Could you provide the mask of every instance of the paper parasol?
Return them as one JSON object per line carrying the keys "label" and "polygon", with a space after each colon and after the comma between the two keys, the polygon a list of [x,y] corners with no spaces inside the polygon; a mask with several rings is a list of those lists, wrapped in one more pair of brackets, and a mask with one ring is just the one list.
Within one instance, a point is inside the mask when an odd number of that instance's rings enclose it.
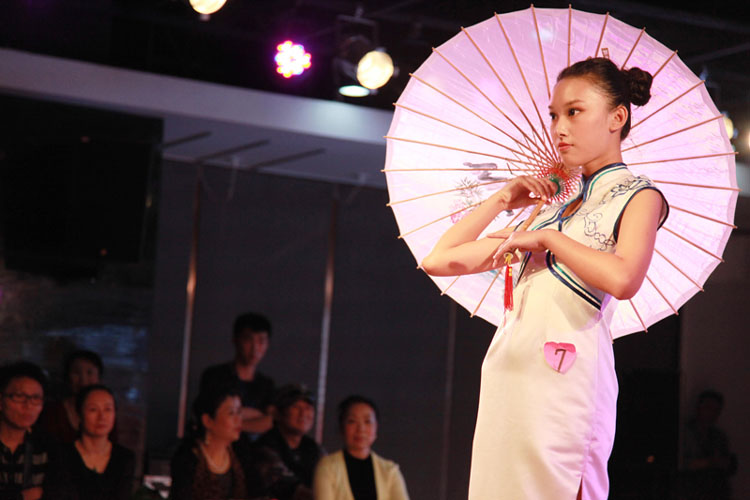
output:
{"label": "paper parasol", "polygon": [[[646,106],[632,108],[632,132],[622,144],[623,159],[635,175],[648,175],[666,197],[672,210],[664,226],[658,231],[654,255],[642,287],[631,300],[610,300],[613,311],[611,330],[614,338],[644,329],[676,311],[701,288],[719,262],[731,231],[738,191],[735,170],[735,157],[721,118],[702,81],[674,53],[644,32],[609,16],[568,9],[530,9],[495,16],[462,31],[441,46],[416,71],[398,101],[387,139],[386,175],[390,200],[401,234],[419,263],[449,226],[492,194],[513,176],[533,173],[554,164],[558,158],[548,130],[547,107],[557,74],[568,65],[588,57],[608,57],[621,68],[639,67],[653,74],[652,98]],[[502,320],[503,277],[496,271],[457,277],[431,277],[442,290],[471,312],[497,325]],[[496,231],[523,220],[531,209],[502,213],[485,232]]]}

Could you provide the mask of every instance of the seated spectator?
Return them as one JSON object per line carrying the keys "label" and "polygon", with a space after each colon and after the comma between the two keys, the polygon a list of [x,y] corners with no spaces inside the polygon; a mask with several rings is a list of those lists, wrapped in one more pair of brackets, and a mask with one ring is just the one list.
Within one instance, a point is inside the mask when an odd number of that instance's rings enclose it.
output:
{"label": "seated spectator", "polygon": [[682,450],[683,460],[682,481],[680,499],[691,500],[727,500],[731,499],[730,476],[735,473],[737,466],[736,458],[730,451],[728,437],[716,424],[723,408],[723,396],[716,391],[706,390],[699,395],[694,418],[690,420],[685,431]]}
{"label": "seated spectator", "polygon": [[171,461],[172,485],[169,498],[178,500],[231,499],[248,499],[244,471],[231,445],[240,438],[241,426],[241,404],[238,390],[232,386],[217,386],[211,391],[201,392],[194,403],[193,410],[195,421],[195,427],[190,436],[186,438],[178,449]]}
{"label": "seated spectator", "polygon": [[249,494],[251,498],[269,498],[279,500],[312,500],[312,491],[301,482],[286,466],[276,452],[264,446],[257,446],[246,447],[241,451],[235,450],[244,466]]}
{"label": "seated spectator", "polygon": [[85,350],[76,350],[66,357],[63,369],[63,376],[67,389],[65,397],[61,400],[52,402],[45,406],[36,428],[50,435],[63,444],[73,443],[78,437],[79,433],[80,418],[75,406],[76,396],[83,387],[100,383],[103,372],[103,364],[99,355],[93,351]]}
{"label": "seated spectator", "polygon": [[0,498],[4,500],[36,500],[42,497],[50,465],[50,451],[45,441],[36,434],[32,435],[30,430],[38,418],[43,406],[46,377],[38,366],[27,362],[19,362],[2,368],[0,372]]}
{"label": "seated spectator", "polygon": [[279,455],[286,466],[309,489],[312,485],[313,472],[318,461],[324,453],[322,447],[307,435],[313,425],[315,413],[314,404],[314,399],[311,393],[303,387],[298,385],[287,385],[280,389],[274,401],[274,427],[258,439],[256,445],[268,447]]}
{"label": "seated spectator", "polygon": [[110,435],[114,427],[116,415],[116,406],[114,396],[110,389],[103,385],[88,385],[79,391],[76,398],[76,409],[79,419],[79,437],[73,444],[67,445],[61,451],[61,466],[63,470],[56,485],[54,498],[62,500],[127,500],[132,497],[135,462],[135,456],[132,451],[111,441]]}
{"label": "seated spectator", "polygon": [[243,436],[250,442],[260,434],[267,431],[272,427],[273,421],[269,413],[274,393],[274,383],[272,379],[259,372],[257,368],[267,351],[271,334],[271,325],[266,317],[255,313],[247,313],[236,317],[233,328],[233,342],[236,354],[232,361],[207,368],[202,375],[200,383],[200,392],[219,386],[234,384],[239,388],[242,407],[242,426]]}
{"label": "seated spectator", "polygon": [[374,453],[371,448],[377,436],[378,422],[378,411],[373,401],[361,396],[353,395],[342,401],[339,406],[339,425],[343,436],[344,448],[321,459],[316,469],[314,481],[314,499],[319,500],[408,500],[408,495],[404,479],[397,464]]}

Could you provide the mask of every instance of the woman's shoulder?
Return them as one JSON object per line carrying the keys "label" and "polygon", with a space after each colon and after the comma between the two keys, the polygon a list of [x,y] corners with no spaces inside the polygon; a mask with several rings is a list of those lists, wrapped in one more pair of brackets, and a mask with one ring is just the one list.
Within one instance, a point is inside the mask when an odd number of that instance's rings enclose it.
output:
{"label": "woman's shoulder", "polygon": [[172,469],[189,466],[193,467],[199,462],[197,445],[191,440],[183,440],[178,447],[172,457],[171,464]]}
{"label": "woman's shoulder", "polygon": [[318,466],[323,468],[336,466],[336,465],[345,463],[342,449],[337,451],[326,455],[321,456],[318,462]]}
{"label": "woman's shoulder", "polygon": [[399,465],[394,461],[383,457],[377,454],[373,451],[371,453],[373,460],[374,464],[379,464],[383,468],[387,470],[399,470]]}

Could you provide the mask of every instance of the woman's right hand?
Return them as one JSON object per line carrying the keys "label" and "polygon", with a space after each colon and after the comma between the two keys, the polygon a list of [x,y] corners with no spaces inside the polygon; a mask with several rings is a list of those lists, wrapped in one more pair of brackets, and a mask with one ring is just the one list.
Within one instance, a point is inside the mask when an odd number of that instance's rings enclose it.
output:
{"label": "woman's right hand", "polygon": [[499,191],[493,195],[506,209],[513,209],[522,207],[537,203],[540,199],[546,202],[556,194],[558,188],[556,184],[548,179],[542,179],[532,176],[519,176],[510,181]]}

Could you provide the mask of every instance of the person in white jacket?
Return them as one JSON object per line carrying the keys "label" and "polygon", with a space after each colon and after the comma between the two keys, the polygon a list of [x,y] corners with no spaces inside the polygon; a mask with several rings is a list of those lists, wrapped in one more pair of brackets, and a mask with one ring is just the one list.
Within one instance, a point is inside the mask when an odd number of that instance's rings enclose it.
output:
{"label": "person in white jacket", "polygon": [[339,423],[344,441],[344,448],[320,459],[315,472],[313,486],[315,500],[409,500],[404,479],[397,464],[374,453],[371,448],[377,436],[378,418],[378,411],[374,402],[362,396],[354,395],[346,398],[339,405]]}

